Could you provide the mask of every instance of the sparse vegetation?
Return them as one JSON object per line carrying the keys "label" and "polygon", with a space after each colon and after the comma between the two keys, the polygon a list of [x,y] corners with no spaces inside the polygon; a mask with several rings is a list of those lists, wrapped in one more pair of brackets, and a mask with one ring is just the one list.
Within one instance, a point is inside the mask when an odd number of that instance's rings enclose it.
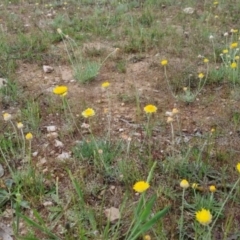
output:
{"label": "sparse vegetation", "polygon": [[86,240],[90,239],[113,240],[139,240],[198,239],[207,240],[240,238],[239,218],[240,176],[239,146],[240,116],[239,102],[240,96],[239,13],[240,3],[236,1],[223,1],[121,0],[101,1],[83,0],[55,1],[5,0],[0,3],[0,107],[2,115],[0,122],[0,192],[1,219],[0,239],[27,239]]}

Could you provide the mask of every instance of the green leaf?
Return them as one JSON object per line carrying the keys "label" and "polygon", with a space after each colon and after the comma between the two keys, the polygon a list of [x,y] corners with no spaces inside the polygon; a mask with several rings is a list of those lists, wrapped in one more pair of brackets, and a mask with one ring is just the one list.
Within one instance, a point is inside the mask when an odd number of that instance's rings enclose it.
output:
{"label": "green leaf", "polygon": [[135,211],[135,218],[139,218],[137,217],[139,216],[142,209],[142,205],[143,207],[145,193],[142,193],[142,194],[139,201]]}
{"label": "green leaf", "polygon": [[139,220],[140,222],[144,222],[149,216],[151,213],[152,208],[154,203],[156,199],[156,195],[154,195],[147,203],[144,210],[143,210],[141,215],[139,216]]}
{"label": "green leaf", "polygon": [[[135,216],[136,223],[134,225],[133,229],[132,229],[129,237],[128,238],[128,239],[132,239],[131,237],[139,230],[139,226],[150,216],[153,205],[156,199],[156,195],[154,195],[147,203],[144,209],[145,210],[139,209],[143,211],[142,212],[139,216]],[[143,197],[142,198],[143,200]]]}
{"label": "green leaf", "polygon": [[167,214],[170,208],[170,206],[169,206],[165,208],[159,212],[150,220],[145,224],[141,226],[142,227],[138,230],[140,231],[136,233],[137,234],[130,239],[133,240],[134,240],[138,238],[138,236],[149,230],[156,222]]}

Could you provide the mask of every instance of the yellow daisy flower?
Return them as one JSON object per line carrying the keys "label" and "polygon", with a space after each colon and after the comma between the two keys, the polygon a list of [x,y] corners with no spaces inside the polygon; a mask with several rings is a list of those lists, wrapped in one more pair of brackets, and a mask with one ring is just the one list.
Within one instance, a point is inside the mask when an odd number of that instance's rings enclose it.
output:
{"label": "yellow daisy flower", "polygon": [[12,119],[12,115],[8,113],[4,113],[3,115],[4,121],[8,121]]}
{"label": "yellow daisy flower", "polygon": [[168,60],[164,59],[166,60],[162,60],[161,63],[162,66],[166,66],[168,64]]}
{"label": "yellow daisy flower", "polygon": [[58,86],[53,89],[53,93],[57,95],[64,96],[67,94],[68,90],[67,86],[61,85],[63,86]]}
{"label": "yellow daisy flower", "polygon": [[232,34],[233,33],[237,33],[239,31],[236,29],[231,29]]}
{"label": "yellow daisy flower", "polygon": [[210,193],[211,192],[216,192],[216,187],[213,185],[209,186]]}
{"label": "yellow daisy flower", "polygon": [[205,226],[211,223],[212,221],[212,215],[209,210],[202,208],[201,210],[196,212],[196,220],[201,224]]}
{"label": "yellow daisy flower", "polygon": [[23,127],[23,126],[22,122],[18,122],[17,124],[17,128],[20,129],[24,128]]}
{"label": "yellow daisy flower", "polygon": [[27,133],[25,137],[27,141],[28,140],[31,140],[33,137],[32,133],[28,132],[30,133]]}
{"label": "yellow daisy flower", "polygon": [[82,112],[82,116],[86,118],[91,117],[95,115],[95,111],[91,108],[88,108]]}
{"label": "yellow daisy flower", "polygon": [[143,238],[143,240],[151,240],[151,236],[149,235],[145,235]]}
{"label": "yellow daisy flower", "polygon": [[235,62],[234,61],[231,65],[231,67],[232,69],[237,68],[237,63]]}
{"label": "yellow daisy flower", "polygon": [[148,183],[144,181],[139,181],[135,183],[133,187],[133,188],[136,192],[141,193],[145,191],[150,187],[149,183]]}
{"label": "yellow daisy flower", "polygon": [[198,78],[202,79],[204,76],[204,74],[203,73],[199,73],[198,76]]}
{"label": "yellow daisy flower", "polygon": [[233,42],[230,46],[231,49],[236,48],[238,47],[238,43],[237,42]]}
{"label": "yellow daisy flower", "polygon": [[181,187],[185,189],[186,189],[190,186],[188,181],[185,179],[183,179],[180,183],[180,187]]}
{"label": "yellow daisy flower", "polygon": [[105,88],[109,87],[110,83],[108,82],[103,82],[101,86],[104,88]]}
{"label": "yellow daisy flower", "polygon": [[144,107],[144,111],[148,114],[155,113],[157,111],[157,107],[156,106],[149,104],[151,105],[148,105]]}
{"label": "yellow daisy flower", "polygon": [[240,164],[239,162],[236,166],[237,171],[240,173]]}
{"label": "yellow daisy flower", "polygon": [[198,184],[197,183],[193,183],[192,186],[193,189],[197,189],[198,188]]}

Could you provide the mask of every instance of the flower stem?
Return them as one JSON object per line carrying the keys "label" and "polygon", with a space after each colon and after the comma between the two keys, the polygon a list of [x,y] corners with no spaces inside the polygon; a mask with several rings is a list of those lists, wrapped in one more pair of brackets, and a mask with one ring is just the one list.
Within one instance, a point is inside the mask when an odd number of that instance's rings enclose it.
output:
{"label": "flower stem", "polygon": [[183,238],[182,234],[183,230],[183,222],[184,220],[183,215],[184,211],[184,207],[185,197],[184,199],[185,193],[185,188],[183,188],[182,199],[181,215],[180,217],[179,230],[180,234],[179,235],[179,240],[182,240]]}
{"label": "flower stem", "polygon": [[211,233],[211,232],[219,217],[225,205],[232,194],[233,190],[235,189],[238,184],[240,180],[240,176],[233,186],[231,190],[228,194],[220,209],[217,214],[214,221],[209,229],[209,233]]}

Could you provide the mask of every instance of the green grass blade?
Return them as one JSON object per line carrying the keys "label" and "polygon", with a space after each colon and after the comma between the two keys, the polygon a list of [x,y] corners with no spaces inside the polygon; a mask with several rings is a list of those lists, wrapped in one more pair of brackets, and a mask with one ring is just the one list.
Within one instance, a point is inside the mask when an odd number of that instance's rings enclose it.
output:
{"label": "green grass blade", "polygon": [[19,212],[15,213],[24,220],[28,225],[36,228],[42,232],[46,234],[54,240],[59,240],[62,238],[60,238],[48,230],[46,226],[42,226],[36,222],[24,215]]}
{"label": "green grass blade", "polygon": [[139,228],[139,232],[135,233],[137,234],[131,238],[131,240],[135,240],[136,239],[142,234],[150,229],[156,222],[167,214],[170,208],[170,206],[169,206],[165,208],[159,212],[150,220]]}

